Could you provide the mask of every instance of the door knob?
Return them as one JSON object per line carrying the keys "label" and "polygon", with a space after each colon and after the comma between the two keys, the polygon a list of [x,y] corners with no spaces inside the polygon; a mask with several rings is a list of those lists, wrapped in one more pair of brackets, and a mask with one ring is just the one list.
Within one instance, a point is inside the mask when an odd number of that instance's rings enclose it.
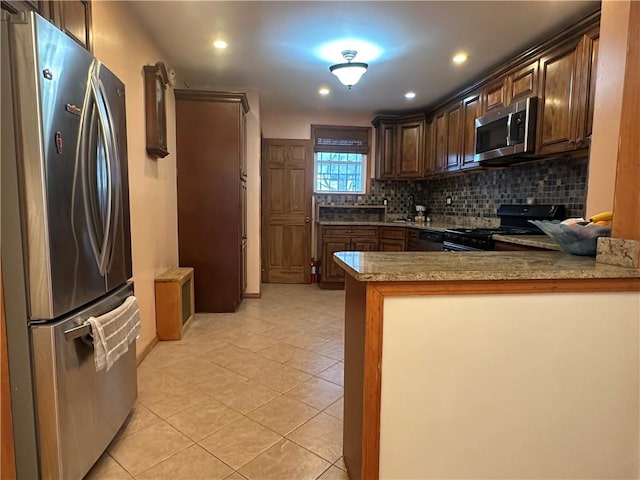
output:
{"label": "door knob", "polygon": [[305,217],[305,223],[309,223],[310,221],[310,217]]}

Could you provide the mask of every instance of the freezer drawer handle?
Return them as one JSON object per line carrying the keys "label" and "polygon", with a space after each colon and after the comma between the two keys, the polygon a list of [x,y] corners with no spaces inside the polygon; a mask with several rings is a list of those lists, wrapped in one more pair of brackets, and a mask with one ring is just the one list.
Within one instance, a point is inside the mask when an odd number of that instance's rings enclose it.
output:
{"label": "freezer drawer handle", "polygon": [[68,341],[72,341],[78,338],[82,337],[91,333],[91,327],[88,323],[84,323],[68,330],[64,332],[65,339]]}

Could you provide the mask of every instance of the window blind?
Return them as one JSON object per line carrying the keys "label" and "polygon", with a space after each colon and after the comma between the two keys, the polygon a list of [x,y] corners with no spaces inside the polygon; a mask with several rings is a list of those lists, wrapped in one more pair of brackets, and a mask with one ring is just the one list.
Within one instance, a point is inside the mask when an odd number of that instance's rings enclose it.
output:
{"label": "window blind", "polygon": [[366,127],[329,126],[311,125],[312,138],[314,145],[314,152],[360,153],[361,154],[369,154],[369,148],[370,128]]}

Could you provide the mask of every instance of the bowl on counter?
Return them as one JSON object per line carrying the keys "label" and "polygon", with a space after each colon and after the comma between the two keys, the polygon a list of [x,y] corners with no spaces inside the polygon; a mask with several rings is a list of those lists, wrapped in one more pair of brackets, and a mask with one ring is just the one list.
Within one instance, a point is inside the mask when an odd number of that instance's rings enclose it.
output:
{"label": "bowl on counter", "polygon": [[597,239],[600,237],[608,237],[611,233],[611,226],[585,225],[576,224],[568,225],[563,224],[558,221],[550,221],[528,220],[533,224],[558,243],[561,249],[567,253],[585,256],[596,256],[597,246]]}

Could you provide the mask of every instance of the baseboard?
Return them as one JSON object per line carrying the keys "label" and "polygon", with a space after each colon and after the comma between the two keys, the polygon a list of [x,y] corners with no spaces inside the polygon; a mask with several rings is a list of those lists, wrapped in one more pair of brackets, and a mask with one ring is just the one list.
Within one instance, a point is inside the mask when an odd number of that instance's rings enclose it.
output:
{"label": "baseboard", "polygon": [[144,359],[152,350],[157,344],[159,340],[158,339],[157,334],[153,339],[141,353],[136,360],[136,363],[138,367],[140,364]]}
{"label": "baseboard", "polygon": [[261,299],[261,292],[257,292],[259,293],[245,293],[243,294],[243,298],[250,299]]}

